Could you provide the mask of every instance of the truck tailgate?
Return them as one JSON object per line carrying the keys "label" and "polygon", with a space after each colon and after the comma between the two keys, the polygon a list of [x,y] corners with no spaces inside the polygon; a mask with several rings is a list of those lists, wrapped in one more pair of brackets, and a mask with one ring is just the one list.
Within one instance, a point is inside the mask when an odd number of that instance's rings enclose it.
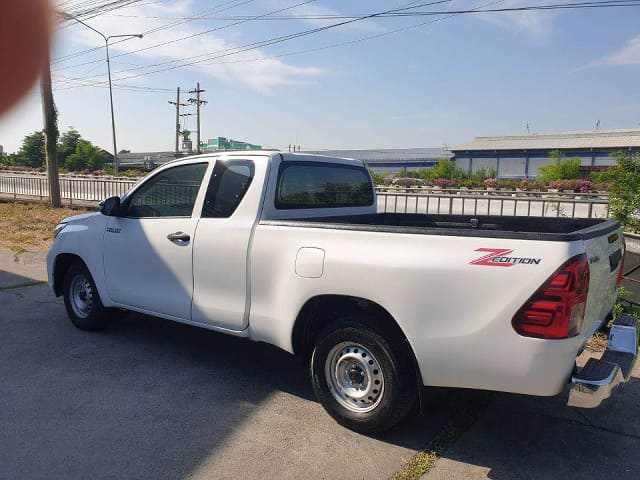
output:
{"label": "truck tailgate", "polygon": [[582,329],[582,335],[586,340],[598,329],[614,305],[617,292],[617,278],[623,262],[624,248],[622,230],[619,229],[615,231],[593,236],[584,240],[584,245],[589,264],[589,289],[585,317]]}

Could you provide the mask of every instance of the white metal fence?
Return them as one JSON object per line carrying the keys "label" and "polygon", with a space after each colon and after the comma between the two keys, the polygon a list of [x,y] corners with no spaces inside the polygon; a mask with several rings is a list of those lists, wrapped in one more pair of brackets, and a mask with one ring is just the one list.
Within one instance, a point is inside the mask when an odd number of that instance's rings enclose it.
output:
{"label": "white metal fence", "polygon": [[515,192],[453,189],[449,190],[430,190],[422,188],[397,188],[377,187],[378,212],[429,214],[501,215],[570,217],[589,218],[605,218],[609,216],[608,208],[609,202],[607,194],[597,193],[582,194],[559,192]]}
{"label": "white metal fence", "polygon": [[[74,201],[97,202],[114,195],[121,196],[134,186],[137,180],[92,177],[70,177],[60,176],[60,182],[61,198],[70,202]],[[34,199],[46,200],[50,194],[46,175],[0,173],[0,197],[18,199]]]}
{"label": "white metal fence", "polygon": [[[601,193],[580,194],[559,192],[515,192],[453,189],[441,190],[418,188],[377,187],[378,212],[428,214],[518,215],[527,216],[561,216],[591,218],[603,218],[608,216],[608,195]],[[61,197],[69,202],[97,202],[114,195],[122,196],[135,185],[138,180],[113,178],[60,176]],[[46,175],[26,174],[0,173],[0,198],[47,200],[48,196],[48,184]]]}

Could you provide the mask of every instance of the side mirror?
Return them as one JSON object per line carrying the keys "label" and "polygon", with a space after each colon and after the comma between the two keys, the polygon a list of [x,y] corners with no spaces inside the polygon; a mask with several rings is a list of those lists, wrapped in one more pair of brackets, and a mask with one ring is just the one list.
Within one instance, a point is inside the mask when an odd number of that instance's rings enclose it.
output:
{"label": "side mirror", "polygon": [[99,210],[103,215],[108,216],[118,216],[120,208],[120,197],[114,196],[100,202],[100,206]]}

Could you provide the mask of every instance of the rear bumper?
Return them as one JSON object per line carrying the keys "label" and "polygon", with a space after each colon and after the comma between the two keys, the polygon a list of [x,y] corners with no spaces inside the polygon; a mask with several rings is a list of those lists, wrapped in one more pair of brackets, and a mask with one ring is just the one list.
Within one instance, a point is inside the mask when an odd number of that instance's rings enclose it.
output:
{"label": "rear bumper", "polygon": [[600,359],[590,358],[582,369],[572,376],[571,381],[572,385],[568,401],[569,406],[584,408],[596,408],[613,393],[615,389],[629,379],[638,354],[638,338],[637,319],[627,315],[619,315],[610,330],[607,349]]}

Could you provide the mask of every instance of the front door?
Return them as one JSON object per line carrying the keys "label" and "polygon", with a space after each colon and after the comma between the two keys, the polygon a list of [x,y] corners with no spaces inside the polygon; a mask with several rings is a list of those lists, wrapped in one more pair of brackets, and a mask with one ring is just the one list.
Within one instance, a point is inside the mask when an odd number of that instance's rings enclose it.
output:
{"label": "front door", "polygon": [[255,174],[258,178],[264,178],[266,162],[255,164],[252,160],[232,159],[224,160],[218,159],[215,164],[204,200],[201,217],[197,227],[196,238],[193,255],[194,273],[194,291],[192,309],[192,320],[232,330],[241,330],[247,327],[247,255],[250,249],[250,239],[259,206],[262,186],[259,182],[252,182]]}
{"label": "front door", "polygon": [[120,216],[110,218],[103,240],[103,255],[107,288],[112,300],[121,305],[179,319],[189,320],[193,288],[192,246],[199,214],[195,207],[208,162],[202,162],[176,166],[163,170],[152,176],[142,184],[123,201]]}

